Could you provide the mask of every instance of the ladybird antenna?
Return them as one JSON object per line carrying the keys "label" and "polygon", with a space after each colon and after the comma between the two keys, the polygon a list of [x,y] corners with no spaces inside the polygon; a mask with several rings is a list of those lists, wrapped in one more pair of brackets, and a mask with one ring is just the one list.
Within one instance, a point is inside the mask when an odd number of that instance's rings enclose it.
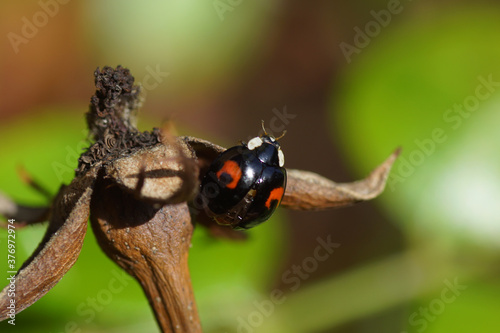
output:
{"label": "ladybird antenna", "polygon": [[275,139],[278,140],[284,137],[287,132],[285,129],[280,136]]}
{"label": "ladybird antenna", "polygon": [[261,125],[265,136],[266,135],[267,137],[268,134],[265,128],[264,121],[265,120],[261,120]]}

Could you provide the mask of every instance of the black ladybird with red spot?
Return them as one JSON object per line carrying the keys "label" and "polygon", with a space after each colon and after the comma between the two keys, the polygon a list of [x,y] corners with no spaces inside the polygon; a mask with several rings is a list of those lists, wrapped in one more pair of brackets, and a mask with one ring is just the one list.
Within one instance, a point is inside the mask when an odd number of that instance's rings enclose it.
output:
{"label": "black ladybird with red spot", "polygon": [[201,184],[199,199],[202,203],[208,215],[212,217],[218,224],[230,226],[235,229],[249,229],[269,219],[283,197],[286,185],[286,171],[284,167],[284,155],[276,138],[267,134],[263,126],[264,135],[251,139],[248,143],[230,148],[219,155],[212,163]]}

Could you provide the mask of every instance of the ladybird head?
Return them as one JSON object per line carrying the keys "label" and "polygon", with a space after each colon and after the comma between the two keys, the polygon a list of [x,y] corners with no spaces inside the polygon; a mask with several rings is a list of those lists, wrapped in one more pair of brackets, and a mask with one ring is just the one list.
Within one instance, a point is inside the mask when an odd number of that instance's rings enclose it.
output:
{"label": "ladybird head", "polygon": [[256,151],[258,157],[262,162],[281,167],[285,166],[284,165],[284,156],[283,152],[280,147],[278,140],[284,136],[286,132],[285,131],[277,138],[267,133],[267,132],[264,126],[264,122],[262,120],[262,126],[264,134],[260,136],[252,138],[246,145],[249,150]]}

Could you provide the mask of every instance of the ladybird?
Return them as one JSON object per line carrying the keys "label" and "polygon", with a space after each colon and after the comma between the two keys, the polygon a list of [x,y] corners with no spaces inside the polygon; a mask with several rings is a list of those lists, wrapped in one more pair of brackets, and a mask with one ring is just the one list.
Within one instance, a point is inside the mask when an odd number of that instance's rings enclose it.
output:
{"label": "ladybird", "polygon": [[263,122],[262,124],[264,134],[253,138],[246,143],[229,148],[218,156],[211,164],[200,185],[200,196],[206,213],[215,220],[218,224],[230,226],[234,229],[242,230],[251,228],[269,219],[280,203],[285,191],[286,183],[286,171],[284,167],[284,155],[277,140],[284,136],[286,130],[280,137],[276,138],[266,132]]}

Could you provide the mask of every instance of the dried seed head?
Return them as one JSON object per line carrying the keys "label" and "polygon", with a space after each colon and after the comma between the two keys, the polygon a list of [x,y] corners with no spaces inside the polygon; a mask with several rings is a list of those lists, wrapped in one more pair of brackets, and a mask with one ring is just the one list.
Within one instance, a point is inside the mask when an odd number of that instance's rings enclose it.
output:
{"label": "dried seed head", "polygon": [[139,98],[140,88],[134,85],[134,78],[130,73],[128,69],[119,66],[115,69],[108,67],[104,67],[101,71],[98,67],[94,74],[95,76],[96,93],[92,96],[90,109],[86,116],[87,122],[91,136],[95,141],[104,137],[104,131],[109,128],[113,134],[115,132],[123,134],[136,128],[136,113],[141,103]]}
{"label": "dried seed head", "polygon": [[159,143],[159,132],[156,128],[151,132],[139,132],[136,127],[136,113],[141,104],[140,93],[140,87],[134,85],[134,79],[129,70],[119,66],[115,69],[106,66],[102,70],[98,68],[95,72],[96,93],[92,96],[89,111],[85,114],[89,131],[89,137],[94,143],[80,156],[77,176],[81,175],[87,171],[99,161],[110,161],[122,156],[125,156],[145,147],[150,147]]}

